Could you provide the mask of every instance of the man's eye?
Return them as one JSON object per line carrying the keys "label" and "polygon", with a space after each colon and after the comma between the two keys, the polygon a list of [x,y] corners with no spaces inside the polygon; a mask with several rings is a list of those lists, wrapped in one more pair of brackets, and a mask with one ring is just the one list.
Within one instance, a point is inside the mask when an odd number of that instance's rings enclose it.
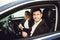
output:
{"label": "man's eye", "polygon": [[39,15],[38,13],[37,15]]}

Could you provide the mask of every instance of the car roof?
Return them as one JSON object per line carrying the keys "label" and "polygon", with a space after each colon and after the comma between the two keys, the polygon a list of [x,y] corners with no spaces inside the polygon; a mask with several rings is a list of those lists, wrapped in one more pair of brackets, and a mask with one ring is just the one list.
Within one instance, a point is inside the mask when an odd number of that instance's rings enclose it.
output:
{"label": "car roof", "polygon": [[18,4],[20,4],[28,1],[30,0],[19,1],[20,0],[16,1],[15,1],[7,4],[0,7],[0,12],[5,10],[9,8]]}
{"label": "car roof", "polygon": [[15,1],[7,4],[0,7],[0,12],[5,10],[9,8],[18,4],[19,4],[30,1],[58,1],[56,0],[27,0],[21,1],[23,0],[17,0],[19,1]]}

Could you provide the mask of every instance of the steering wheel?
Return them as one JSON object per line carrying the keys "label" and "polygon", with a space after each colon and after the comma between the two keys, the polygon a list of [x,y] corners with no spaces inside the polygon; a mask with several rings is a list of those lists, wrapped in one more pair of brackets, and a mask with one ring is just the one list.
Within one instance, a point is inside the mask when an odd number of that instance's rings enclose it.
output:
{"label": "steering wheel", "polygon": [[17,23],[15,23],[12,19],[10,15],[8,18],[7,24],[8,22],[8,26],[9,34],[11,32],[17,35],[21,35],[19,31],[19,29]]}

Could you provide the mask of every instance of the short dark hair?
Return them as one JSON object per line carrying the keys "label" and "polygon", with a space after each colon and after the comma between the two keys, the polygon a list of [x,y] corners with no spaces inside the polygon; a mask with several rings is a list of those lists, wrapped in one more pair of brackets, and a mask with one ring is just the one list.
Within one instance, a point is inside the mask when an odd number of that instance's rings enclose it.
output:
{"label": "short dark hair", "polygon": [[42,12],[41,11],[40,8],[32,8],[31,10],[31,14],[33,14],[33,12],[38,11]]}

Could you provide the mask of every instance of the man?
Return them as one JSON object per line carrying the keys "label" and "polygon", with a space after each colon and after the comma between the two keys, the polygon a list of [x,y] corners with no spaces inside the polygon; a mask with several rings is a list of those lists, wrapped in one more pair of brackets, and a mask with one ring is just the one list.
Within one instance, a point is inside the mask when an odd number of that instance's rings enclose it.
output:
{"label": "man", "polygon": [[34,36],[46,33],[48,32],[49,28],[45,22],[42,18],[43,15],[40,9],[38,8],[34,8],[30,11],[32,11],[32,17],[34,21],[34,26],[33,24],[30,36]]}

